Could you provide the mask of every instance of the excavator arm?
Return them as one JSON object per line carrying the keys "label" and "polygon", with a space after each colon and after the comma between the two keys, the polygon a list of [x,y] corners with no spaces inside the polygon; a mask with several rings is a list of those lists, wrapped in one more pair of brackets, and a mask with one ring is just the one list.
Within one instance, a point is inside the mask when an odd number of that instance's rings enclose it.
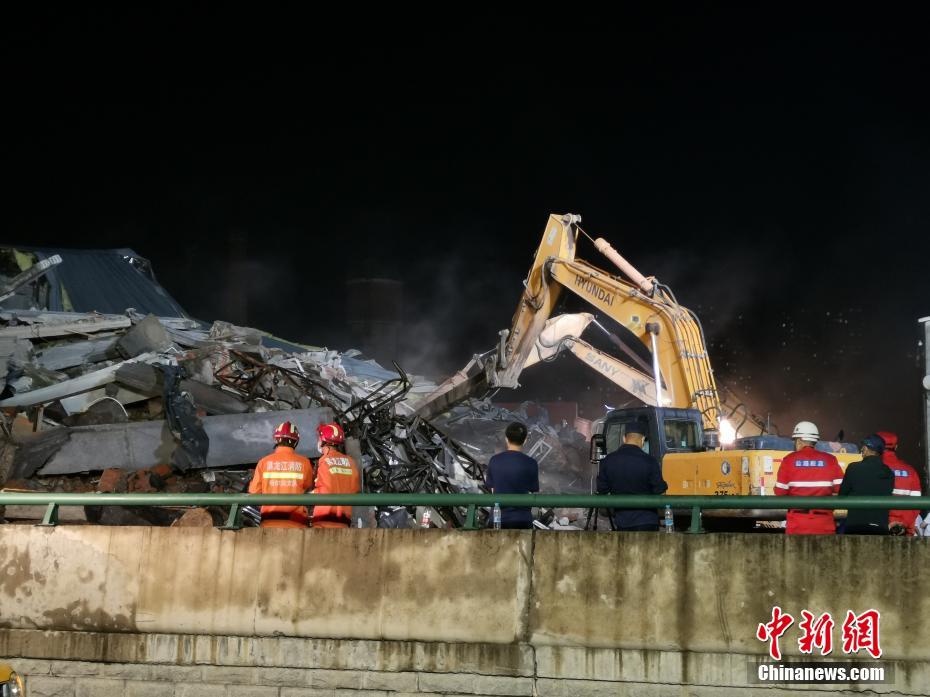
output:
{"label": "excavator arm", "polygon": [[551,259],[548,263],[548,273],[553,282],[574,293],[628,330],[651,351],[653,360],[653,378],[659,393],[656,401],[657,405],[696,409],[701,412],[705,430],[717,430],[719,423],[719,397],[700,325],[690,311],[678,304],[670,290],[653,281],[653,291],[648,295],[641,287],[614,277],[586,262],[578,260]]}
{"label": "excavator arm", "polygon": [[[537,350],[531,354],[524,365],[524,369],[543,361],[550,361],[563,351],[569,352],[582,362],[614,383],[630,394],[649,406],[665,406],[658,404],[656,385],[652,376],[628,365],[608,353],[601,351],[577,336],[561,334],[553,346],[542,339],[550,327],[546,328],[537,343]],[[572,315],[563,315],[549,322],[577,317]]]}
{"label": "excavator arm", "polygon": [[679,304],[669,288],[641,274],[602,239],[594,240],[595,246],[631,280],[624,280],[575,257],[581,217],[573,214],[551,214],[525,283],[524,290],[509,330],[502,330],[498,348],[474,358],[468,367],[445,382],[417,407],[417,413],[427,417],[440,413],[462,400],[502,387],[516,388],[523,369],[539,360],[539,342],[547,343],[546,329],[553,321],[552,314],[564,290],[574,294],[627,329],[651,351],[652,360],[651,375],[594,348],[579,338],[580,330],[548,337],[548,349],[558,344],[647,404],[700,410],[705,430],[717,432],[722,414],[720,400],[699,322],[691,311]]}

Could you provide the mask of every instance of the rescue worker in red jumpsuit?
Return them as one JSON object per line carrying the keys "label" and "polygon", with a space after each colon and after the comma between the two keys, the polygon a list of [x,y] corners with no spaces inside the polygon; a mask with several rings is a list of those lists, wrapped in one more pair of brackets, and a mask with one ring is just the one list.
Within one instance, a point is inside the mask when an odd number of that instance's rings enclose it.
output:
{"label": "rescue worker in red jumpsuit", "polygon": [[[344,494],[359,493],[361,489],[361,481],[360,472],[354,460],[339,450],[344,442],[344,432],[338,424],[332,423],[318,426],[318,448],[322,454],[317,463],[315,487],[312,494]],[[345,528],[351,525],[352,506],[338,506],[318,505],[313,508],[312,526],[316,528]]]}
{"label": "rescue worker in red jumpsuit", "polygon": [[[838,493],[845,474],[833,454],[817,451],[814,446],[819,439],[819,432],[815,424],[803,420],[796,425],[793,434],[795,441],[795,451],[784,457],[778,470],[774,494],[782,496],[832,496]],[[788,509],[785,534],[836,534],[833,511],[829,509]]]}
{"label": "rescue worker in red jumpsuit", "polygon": [[[281,424],[275,429],[273,438],[276,445],[273,453],[261,459],[257,465],[249,486],[249,493],[258,494],[306,494],[313,486],[314,477],[312,465],[309,459],[295,452],[299,439],[299,432],[295,425],[286,421]],[[308,528],[308,514],[306,506],[274,506],[261,506],[261,527]]]}
{"label": "rescue worker in red jumpsuit", "polygon": [[[897,457],[896,450],[898,443],[898,437],[896,433],[880,431],[876,434],[885,442],[885,450],[882,455],[882,461],[895,475],[893,494],[900,496],[921,496],[921,490],[919,475],[913,467]],[[894,534],[896,523],[904,528],[904,534],[908,536],[915,536],[915,524],[919,510],[890,510],[889,515],[889,526]]]}

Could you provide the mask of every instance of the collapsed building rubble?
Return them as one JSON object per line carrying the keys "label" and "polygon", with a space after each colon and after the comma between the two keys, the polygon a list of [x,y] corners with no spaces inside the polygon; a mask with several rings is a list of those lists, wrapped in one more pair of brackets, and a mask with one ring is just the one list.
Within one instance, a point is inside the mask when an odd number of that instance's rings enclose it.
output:
{"label": "collapsed building rubble", "polygon": [[[345,427],[350,451],[362,465],[366,491],[436,493],[483,492],[484,466],[491,455],[501,449],[502,420],[522,418],[531,428],[530,452],[544,464],[543,491],[589,491],[580,435],[533,418],[473,400],[432,423],[416,414],[416,405],[438,387],[432,381],[406,373],[397,365],[391,371],[353,351],[342,352],[287,343],[258,330],[219,321],[208,324],[183,316],[156,316],[145,308],[180,308],[155,282],[149,264],[127,249],[103,259],[108,266],[122,259],[131,271],[119,270],[120,289],[144,307],[117,312],[79,312],[41,299],[69,297],[66,288],[45,287],[73,261],[88,264],[86,257],[35,255],[16,256],[19,274],[6,280],[0,268],[0,289],[8,293],[9,303],[0,303],[0,420],[3,431],[0,482],[7,490],[70,492],[123,492],[216,493],[245,491],[253,464],[269,450],[272,428],[283,419],[293,421],[304,434],[313,434],[317,425],[334,419]],[[185,511],[90,507],[83,513],[87,521],[117,524],[169,524]],[[434,525],[464,525],[465,509],[432,510]],[[297,450],[308,457],[318,456],[313,436],[303,438]]]}
{"label": "collapsed building rubble", "polygon": [[472,399],[451,409],[433,420],[435,424],[454,439],[464,444],[480,461],[485,462],[503,447],[503,430],[510,421],[521,421],[530,431],[523,450],[540,463],[540,493],[589,493],[591,489],[591,477],[595,475],[591,468],[588,443],[584,436],[567,424],[553,426],[545,409],[541,405],[525,402],[516,410],[510,410],[486,400]]}
{"label": "collapsed building rubble", "polygon": [[[596,469],[591,465],[588,440],[570,424],[553,425],[545,408],[538,403],[524,402],[517,409],[507,409],[488,400],[471,399],[447,411],[433,420],[436,426],[460,443],[478,460],[485,463],[504,446],[503,433],[509,422],[520,421],[528,427],[528,437],[523,450],[539,462],[540,494],[566,493],[587,494],[593,492]],[[557,509],[550,511],[540,511],[538,518],[554,529],[578,529],[585,526],[586,509]]]}
{"label": "collapsed building rubble", "polygon": [[[0,406],[7,418],[18,421],[17,438],[5,423],[9,440],[17,445],[7,477],[7,487],[67,489],[87,486],[87,474],[111,471],[150,473],[169,464],[173,476],[160,475],[160,486],[126,484],[126,490],[191,491],[190,483],[202,477],[194,470],[250,466],[268,451],[270,431],[285,417],[305,433],[313,433],[318,424],[337,419],[357,441],[369,491],[444,493],[481,490],[482,466],[466,449],[414,414],[406,398],[429,393],[436,385],[398,370],[392,373],[358,355],[292,345],[264,346],[261,332],[220,322],[208,327],[192,320],[146,316],[130,311],[124,316],[18,311],[0,313],[0,346],[6,348],[7,371]],[[229,482],[213,478],[211,491],[241,491],[246,480],[240,476]],[[313,437],[303,439],[299,449],[309,456],[317,456]],[[444,511],[441,517],[454,525],[464,520],[457,511]],[[106,479],[98,477],[97,490],[106,489]]]}

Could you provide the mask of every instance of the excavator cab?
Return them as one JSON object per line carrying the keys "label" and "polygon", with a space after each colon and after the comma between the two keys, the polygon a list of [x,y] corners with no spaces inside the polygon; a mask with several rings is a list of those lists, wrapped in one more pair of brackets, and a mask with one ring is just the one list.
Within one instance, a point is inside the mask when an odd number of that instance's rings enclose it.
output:
{"label": "excavator cab", "polygon": [[705,438],[700,411],[693,409],[642,407],[636,408],[613,410],[601,422],[599,432],[592,436],[591,460],[595,464],[608,454],[618,449],[622,444],[628,426],[637,422],[646,426],[647,436],[643,449],[661,463],[666,453],[702,452],[708,448]]}

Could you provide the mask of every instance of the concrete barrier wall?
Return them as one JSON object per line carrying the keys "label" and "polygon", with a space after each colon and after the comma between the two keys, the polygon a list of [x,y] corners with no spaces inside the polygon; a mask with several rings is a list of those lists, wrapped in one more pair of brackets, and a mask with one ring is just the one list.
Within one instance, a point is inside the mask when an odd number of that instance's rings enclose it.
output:
{"label": "concrete barrier wall", "polygon": [[423,533],[417,531],[248,529],[233,533],[201,528],[68,527],[50,528],[4,526],[0,528],[0,628],[30,628],[91,631],[121,631],[356,638],[440,640],[510,643],[524,633],[530,584],[532,536]]}
{"label": "concrete barrier wall", "polygon": [[[428,676],[398,679],[407,693],[526,694],[528,679],[537,694],[660,694],[646,684],[692,685],[717,695],[724,686],[746,684],[749,661],[765,656],[765,646],[754,637],[757,625],[770,619],[773,604],[800,619],[800,610],[834,613],[836,646],[846,611],[880,610],[883,660],[898,667],[896,683],[872,688],[881,693],[925,694],[930,684],[930,645],[923,638],[930,619],[930,596],[924,589],[930,569],[930,543],[895,538],[841,537],[789,538],[777,535],[691,535],[363,530],[245,530],[230,533],[211,529],[0,526],[0,656],[38,661],[39,680],[63,680],[75,690],[80,678],[70,674],[96,662],[128,667],[155,664],[163,668],[231,665],[256,669],[243,677],[251,685],[283,690],[283,686],[259,682],[259,668],[306,671],[296,678],[304,690],[351,689],[319,686],[318,671],[361,671],[378,675],[355,682],[357,691],[386,671]],[[781,641],[785,656],[798,656],[796,623]],[[481,676],[507,677],[508,693],[500,683],[481,683]],[[470,689],[450,688],[460,674],[468,676]],[[130,677],[97,675],[97,679],[132,681]],[[336,656],[354,656],[354,662],[333,663]]]}
{"label": "concrete barrier wall", "polygon": [[783,642],[786,655],[800,655],[794,637],[801,610],[807,609],[816,615],[830,611],[839,631],[848,610],[860,613],[873,607],[881,612],[881,645],[887,657],[930,660],[930,643],[914,639],[925,633],[930,617],[930,544],[914,539],[857,536],[711,535],[568,535],[546,534],[537,536],[534,548],[533,592],[537,601],[530,616],[531,643],[541,645],[757,653],[762,645],[755,637],[758,623],[770,621],[773,604],[796,617],[796,624]]}

